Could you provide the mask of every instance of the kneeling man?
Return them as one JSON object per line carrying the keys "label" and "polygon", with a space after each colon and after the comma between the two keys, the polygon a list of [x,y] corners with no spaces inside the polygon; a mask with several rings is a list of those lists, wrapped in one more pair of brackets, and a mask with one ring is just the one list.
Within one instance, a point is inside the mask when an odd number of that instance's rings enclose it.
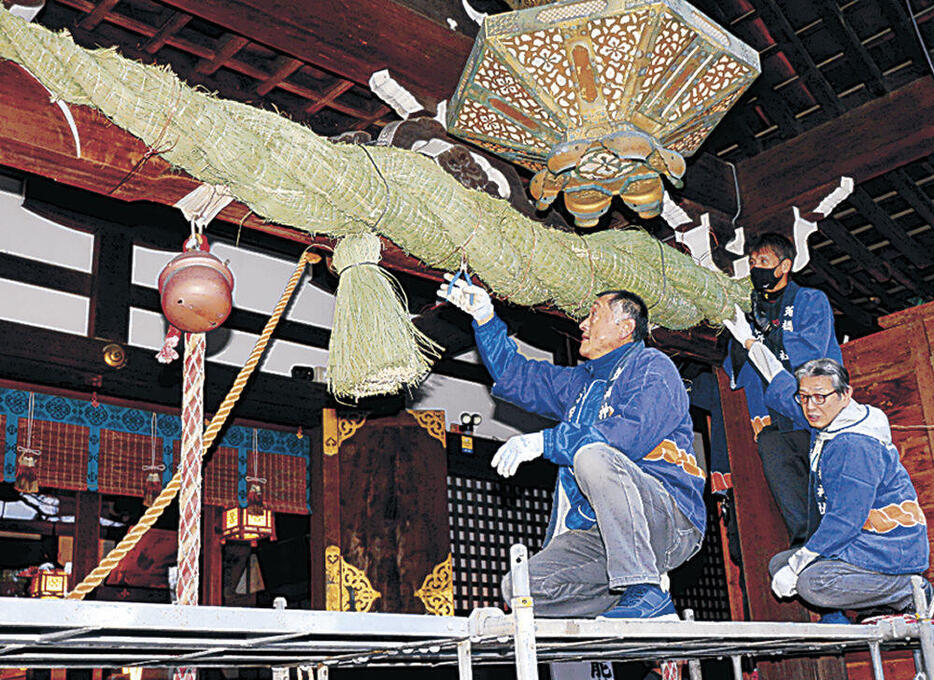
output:
{"label": "kneeling man", "polygon": [[[677,617],[669,595],[660,586],[662,574],[686,561],[699,549],[705,528],[704,477],[693,453],[693,430],[685,387],[672,361],[661,352],[645,346],[648,310],[639,296],[623,290],[600,293],[583,323],[580,353],[588,361],[576,367],[560,367],[521,356],[504,323],[494,315],[489,296],[483,289],[460,280],[452,287],[442,286],[438,294],[473,316],[476,341],[486,367],[494,379],[493,395],[561,423],[555,428],[510,438],[496,453],[491,463],[505,478],[514,474],[521,463],[542,456],[558,466],[558,481],[545,548],[528,561],[535,615],[550,617],[590,617],[600,615],[622,618]],[[511,581],[508,575],[503,584],[504,597],[511,598]]]}
{"label": "kneeling man", "polygon": [[[744,319],[737,318],[725,324],[749,350],[750,358],[769,383],[765,403],[811,430],[809,496],[820,513],[817,528],[801,549],[784,551],[774,556],[769,565],[773,590],[778,597],[798,596],[806,603],[818,609],[901,612],[910,610],[912,601],[910,575],[923,573],[928,568],[929,550],[926,521],[918,502],[917,494],[893,444],[887,417],[880,409],[854,401],[847,370],[834,359],[812,359],[796,369],[794,378],[762,343],[753,339]],[[833,611],[822,620],[847,622],[841,612]]]}

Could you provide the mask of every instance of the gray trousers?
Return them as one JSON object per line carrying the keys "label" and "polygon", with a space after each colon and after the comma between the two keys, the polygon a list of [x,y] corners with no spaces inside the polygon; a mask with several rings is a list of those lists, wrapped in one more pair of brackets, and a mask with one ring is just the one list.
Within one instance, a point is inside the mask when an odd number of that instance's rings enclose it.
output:
{"label": "gray trousers", "polygon": [[[530,584],[536,615],[546,617],[594,617],[615,606],[623,589],[630,585],[644,583],[659,584],[661,575],[686,561],[699,549],[703,535],[683,514],[660,482],[643,471],[620,451],[604,444],[591,444],[580,449],[575,456],[573,469],[578,484],[595,510],[598,525],[588,530],[571,530],[556,536],[543,550],[529,559]],[[508,603],[512,592],[511,575],[506,575],[502,585],[504,598]]]}
{"label": "gray trousers", "polygon": [[[862,610],[880,607],[890,607],[897,612],[907,610],[912,603],[911,575],[893,575],[870,571],[840,560],[818,559],[803,570],[799,575],[797,585],[798,594],[801,599],[817,608]],[[776,554],[769,562],[769,572],[772,576],[786,564],[795,550],[791,549]]]}

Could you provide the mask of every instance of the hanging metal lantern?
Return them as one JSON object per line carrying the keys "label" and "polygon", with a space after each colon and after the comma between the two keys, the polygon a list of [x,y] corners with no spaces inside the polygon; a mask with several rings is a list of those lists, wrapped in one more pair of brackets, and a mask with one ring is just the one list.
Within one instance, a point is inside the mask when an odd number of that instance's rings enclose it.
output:
{"label": "hanging metal lantern", "polygon": [[206,332],[220,326],[230,314],[232,307],[233,276],[226,264],[209,252],[201,250],[189,250],[178,255],[169,262],[160,274],[158,284],[163,311],[170,324],[183,331],[194,333]]}
{"label": "hanging metal lantern", "polygon": [[682,0],[568,0],[486,17],[448,110],[448,131],[536,172],[529,188],[540,210],[549,206],[560,192],[579,226],[592,228],[617,194],[643,218],[659,215],[663,196],[662,175],[679,187],[685,170],[684,156],[691,156],[760,72],[758,54]]}

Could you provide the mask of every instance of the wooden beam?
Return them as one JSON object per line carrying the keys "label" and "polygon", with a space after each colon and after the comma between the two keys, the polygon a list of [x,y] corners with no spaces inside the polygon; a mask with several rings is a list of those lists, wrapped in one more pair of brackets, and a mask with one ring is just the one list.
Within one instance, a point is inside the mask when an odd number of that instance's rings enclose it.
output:
{"label": "wooden beam", "polygon": [[815,63],[782,10],[781,6],[774,0],[750,0],[770,30],[780,32],[779,47],[787,56],[798,74],[808,86],[811,94],[817,103],[826,108],[834,115],[839,115],[843,110],[836,94]]}
{"label": "wooden beam", "polygon": [[92,278],[90,274],[0,251],[0,270],[4,278],[71,294],[90,297],[92,288]]}
{"label": "wooden beam", "polygon": [[256,94],[260,96],[265,96],[280,83],[295,72],[301,69],[304,64],[299,60],[282,55],[276,58],[275,65],[269,76],[258,85],[255,90]]}
{"label": "wooden beam", "polygon": [[[107,366],[103,359],[103,348],[109,341],[83,337],[7,321],[0,321],[0,375],[9,380],[46,385],[86,394],[93,391],[119,399],[134,400],[144,393],[148,402],[171,408],[177,407],[181,386],[181,362],[166,366],[156,363],[152,349],[126,346],[127,362],[123,369],[115,370]],[[292,396],[296,384],[294,380],[279,375],[257,372],[252,378],[235,411],[237,417],[255,421],[286,425],[302,422],[305,412],[334,403],[323,385],[311,384],[304,389],[303,400],[299,403]],[[205,384],[205,402],[207,412],[219,405],[236,376],[236,368],[208,360],[208,371],[212,378]]]}
{"label": "wooden beam", "polygon": [[824,24],[837,40],[844,51],[845,57],[848,62],[851,56],[855,55],[862,70],[870,75],[867,79],[867,88],[873,97],[882,96],[889,91],[882,73],[875,61],[871,56],[859,37],[847,21],[836,0],[817,0],[817,10],[822,18]]}
{"label": "wooden beam", "polygon": [[249,43],[249,39],[236,34],[228,34],[219,40],[217,46],[214,56],[210,59],[203,60],[196,65],[194,69],[195,72],[203,75],[209,75],[214,73],[221,67],[241,49]]}
{"label": "wooden beam", "polygon": [[84,30],[90,31],[97,27],[104,19],[111,10],[117,5],[120,0],[100,0],[95,7],[91,10],[89,14],[80,21],[78,25]]}
{"label": "wooden beam", "polygon": [[132,240],[123,233],[99,230],[95,236],[88,336],[108,339],[122,344],[128,341],[130,308],[129,301],[129,283],[131,279],[133,252]]}
{"label": "wooden beam", "polygon": [[167,43],[169,39],[176,35],[178,31],[190,22],[192,16],[188,14],[180,12],[173,12],[172,16],[168,19],[152,37],[142,45],[142,50],[150,55],[154,55]]}
{"label": "wooden beam", "polygon": [[353,82],[340,79],[321,93],[317,100],[313,100],[306,106],[304,110],[306,114],[313,114],[330,105],[342,94],[350,89],[354,86]]}
{"label": "wooden beam", "polygon": [[904,170],[898,170],[886,176],[902,199],[908,203],[921,220],[930,227],[934,228],[934,209],[929,198],[908,175]]}
{"label": "wooden beam", "polygon": [[934,261],[923,247],[913,241],[885,210],[880,207],[864,188],[857,186],[852,194],[847,200],[854,207],[893,245],[911,264],[920,269],[924,269],[932,265]]}
{"label": "wooden beam", "polygon": [[854,236],[841,224],[835,218],[829,217],[818,222],[819,230],[837,246],[857,263],[878,282],[883,283],[893,279],[893,268],[884,260],[866,247],[858,238]]}
{"label": "wooden beam", "polygon": [[841,176],[850,176],[859,184],[927,155],[934,144],[934,118],[918,113],[934,110],[934,81],[930,78],[920,78],[905,86],[764,152],[739,163],[738,169],[744,208],[740,222],[747,226],[747,237],[753,233],[772,230],[790,232],[792,206],[799,205],[805,213],[813,209],[822,197],[837,185]]}
{"label": "wooden beam", "polygon": [[344,78],[365,86],[374,71],[388,68],[397,82],[432,104],[451,96],[473,44],[472,39],[391,0],[320,0],[298,3],[287,0],[165,0],[164,4],[194,15],[303,61],[315,64]]}

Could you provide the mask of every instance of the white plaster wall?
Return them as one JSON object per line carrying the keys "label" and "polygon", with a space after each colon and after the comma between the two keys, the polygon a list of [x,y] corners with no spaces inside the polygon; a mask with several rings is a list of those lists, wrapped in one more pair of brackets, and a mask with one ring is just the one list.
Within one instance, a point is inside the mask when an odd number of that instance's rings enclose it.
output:
{"label": "white plaster wall", "polygon": [[0,191],[0,251],[89,273],[92,269],[94,241],[94,236],[89,233],[70,229],[40,217],[22,208],[23,197],[19,195]]}
{"label": "white plaster wall", "polygon": [[83,297],[0,278],[0,318],[23,324],[62,331],[67,333],[86,336],[89,312],[89,298]]}
{"label": "white plaster wall", "polygon": [[[93,235],[58,225],[35,215],[22,208],[23,197],[17,194],[0,191],[0,252],[17,255],[29,259],[46,262],[89,273],[92,267],[94,240]],[[89,298],[0,278],[0,318],[24,324],[62,331],[70,334],[87,335]]]}

